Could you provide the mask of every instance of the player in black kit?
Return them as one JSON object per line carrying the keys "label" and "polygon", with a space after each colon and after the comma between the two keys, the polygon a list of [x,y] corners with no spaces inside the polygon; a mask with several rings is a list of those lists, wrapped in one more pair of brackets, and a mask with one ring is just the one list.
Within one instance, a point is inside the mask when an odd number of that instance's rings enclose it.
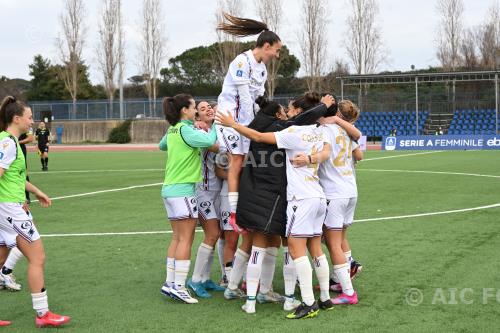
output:
{"label": "player in black kit", "polygon": [[37,139],[38,148],[41,160],[42,168],[43,171],[48,171],[48,156],[50,140],[50,131],[46,128],[45,123],[43,121],[39,123],[39,126],[35,133],[36,141]]}

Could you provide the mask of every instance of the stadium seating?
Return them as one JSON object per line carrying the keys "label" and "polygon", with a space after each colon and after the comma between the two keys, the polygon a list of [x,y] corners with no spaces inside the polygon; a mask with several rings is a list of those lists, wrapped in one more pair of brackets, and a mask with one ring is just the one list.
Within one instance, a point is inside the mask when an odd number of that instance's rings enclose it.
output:
{"label": "stadium seating", "polygon": [[496,119],[495,109],[483,109],[479,110],[459,110],[455,111],[447,134],[452,135],[488,134],[495,134],[495,117]]}
{"label": "stadium seating", "polygon": [[[416,115],[414,111],[398,111],[396,112],[362,112],[360,117],[356,124],[357,127],[362,131],[363,135],[370,137],[377,137],[388,136],[393,128],[397,128],[397,135],[415,135],[416,119]],[[422,133],[425,122],[429,114],[429,111],[421,111],[419,114],[419,122],[418,120],[419,133]]]}

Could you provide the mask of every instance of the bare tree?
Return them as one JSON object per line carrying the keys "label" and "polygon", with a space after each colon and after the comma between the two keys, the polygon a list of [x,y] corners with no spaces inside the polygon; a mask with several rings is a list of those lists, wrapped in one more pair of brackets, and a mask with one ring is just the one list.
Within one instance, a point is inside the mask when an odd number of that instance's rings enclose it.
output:
{"label": "bare tree", "polygon": [[119,0],[104,0],[102,11],[98,25],[99,40],[96,49],[98,63],[104,78],[104,85],[109,101],[110,111],[111,115],[113,111],[113,105],[114,95],[117,87],[116,83],[116,70],[121,58],[120,52],[124,51],[119,49],[120,43],[119,39],[123,37],[119,30],[120,10],[120,4]]}
{"label": "bare tree", "polygon": [[319,91],[321,87],[321,77],[325,68],[327,52],[326,27],[328,23],[328,15],[327,2],[324,0],[303,0],[302,5],[302,9],[301,24],[302,28],[298,33],[298,39],[301,49],[301,53],[305,69],[308,89],[314,91]]}
{"label": "bare tree", "polygon": [[477,38],[478,34],[477,29],[471,28],[467,28],[464,32],[462,37],[460,41],[460,51],[463,61],[463,66],[468,69],[475,69],[478,67],[479,63],[477,55]]}
{"label": "bare tree", "polygon": [[440,15],[440,20],[438,42],[438,49],[437,56],[443,68],[453,70],[457,68],[461,62],[459,49],[460,47],[460,39],[462,35],[463,27],[463,18],[464,6],[462,0],[439,0],[436,7],[439,15]]}
{"label": "bare tree", "polygon": [[386,61],[386,52],[383,45],[380,29],[376,22],[377,17],[379,10],[376,0],[349,0],[350,9],[351,15],[347,18],[346,22],[348,26],[346,41],[347,54],[353,65],[354,69],[357,74],[370,74],[375,72],[380,64]]}
{"label": "bare tree", "polygon": [[[216,29],[217,39],[218,45],[214,59],[218,65],[216,73],[220,82],[222,83],[229,67],[229,65],[242,50],[240,44],[235,36],[230,35]],[[218,0],[217,8],[215,14],[215,19],[216,27],[223,22],[224,18],[223,14],[224,12],[237,17],[241,17],[243,6],[241,0]]]}
{"label": "bare tree", "polygon": [[62,63],[60,74],[69,93],[73,101],[72,118],[76,118],[76,102],[79,89],[79,68],[82,62],[82,53],[86,29],[84,25],[85,11],[83,0],[65,0],[63,11],[60,16],[60,21],[62,30],[62,34],[57,39],[57,43],[59,56]]}
{"label": "bare tree", "polygon": [[166,39],[164,35],[164,28],[162,8],[159,0],[143,0],[141,36],[141,43],[139,51],[140,57],[140,66],[145,82],[145,90],[148,95],[149,107],[149,115],[152,116],[156,113],[156,104],[158,77],[162,61],[165,57]]}
{"label": "bare tree", "polygon": [[481,64],[483,68],[490,69],[497,69],[499,65],[500,51],[500,12],[498,3],[496,3],[490,7],[488,21],[480,29],[478,34],[479,38],[479,48],[481,56]]}
{"label": "bare tree", "polygon": [[[272,31],[279,35],[279,30],[282,18],[284,14],[283,9],[283,0],[256,0],[256,10],[262,22],[265,22],[271,31]],[[267,84],[267,90],[269,98],[272,99],[276,88],[276,83],[279,68],[281,63],[280,59],[273,59],[267,66],[268,71]]]}

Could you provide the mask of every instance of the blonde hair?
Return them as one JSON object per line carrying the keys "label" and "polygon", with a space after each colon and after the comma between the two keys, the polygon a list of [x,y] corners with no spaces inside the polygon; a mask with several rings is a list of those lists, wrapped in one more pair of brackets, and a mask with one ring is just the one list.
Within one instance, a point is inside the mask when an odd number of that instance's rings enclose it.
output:
{"label": "blonde hair", "polygon": [[360,111],[359,109],[352,101],[348,100],[344,100],[339,103],[338,107],[338,111],[341,113],[343,118],[347,121],[351,123],[353,123],[358,119],[360,115]]}

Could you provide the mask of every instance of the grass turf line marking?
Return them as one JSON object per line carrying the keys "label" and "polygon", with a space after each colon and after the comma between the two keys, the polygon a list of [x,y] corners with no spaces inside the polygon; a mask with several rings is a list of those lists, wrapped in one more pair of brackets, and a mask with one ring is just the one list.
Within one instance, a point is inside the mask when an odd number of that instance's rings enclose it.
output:
{"label": "grass turf line marking", "polygon": [[110,172],[138,172],[159,171],[163,171],[166,169],[155,169],[151,168],[153,169],[120,169],[112,170],[114,169],[100,170],[69,170],[55,171],[45,172],[43,171],[29,172],[29,174],[43,174],[48,175],[53,174],[70,173],[89,173]]}
{"label": "grass turf line marking", "polygon": [[384,172],[390,172],[411,173],[433,174],[448,175],[468,176],[477,177],[498,178],[500,178],[500,175],[475,174],[471,173],[449,172],[441,171],[437,171],[415,170],[405,170],[383,169],[367,169],[359,168],[361,169],[357,169],[357,171],[363,171]]}
{"label": "grass turf line marking", "polygon": [[358,223],[360,222],[379,221],[384,220],[403,219],[408,218],[421,217],[437,215],[441,215],[457,213],[488,209],[500,207],[500,203],[483,206],[468,208],[453,210],[437,212],[424,213],[408,215],[396,216],[388,217],[374,218],[355,220],[353,221]]}
{"label": "grass turf line marking", "polygon": [[366,161],[369,161],[385,159],[395,158],[411,156],[422,155],[438,153],[444,152],[442,151],[431,151],[429,152],[424,152],[407,154],[395,155],[388,156],[382,157],[370,158],[364,159],[360,162]]}
{"label": "grass turf line marking", "polygon": [[[409,215],[396,216],[388,217],[372,218],[366,219],[354,220],[355,223],[374,221],[391,220],[400,219],[421,217],[437,215],[441,215],[466,212],[495,208],[500,207],[500,203],[490,205],[474,207],[470,208],[460,209],[447,211],[424,213]],[[173,231],[148,231],[144,232],[126,232],[104,233],[87,233],[65,234],[53,234],[41,235],[41,237],[74,237],[97,236],[108,236],[135,235],[140,235],[163,234],[171,234]],[[196,229],[195,232],[203,232],[203,229]]]}
{"label": "grass turf line marking", "polygon": [[[154,184],[137,185],[120,188],[104,190],[97,191],[78,194],[64,196],[56,197],[51,198],[52,202],[54,200],[58,200],[70,198],[89,196],[92,195],[106,193],[123,191],[132,189],[150,187],[163,185],[163,183],[152,183]],[[38,200],[32,200],[32,202],[38,202]]]}

